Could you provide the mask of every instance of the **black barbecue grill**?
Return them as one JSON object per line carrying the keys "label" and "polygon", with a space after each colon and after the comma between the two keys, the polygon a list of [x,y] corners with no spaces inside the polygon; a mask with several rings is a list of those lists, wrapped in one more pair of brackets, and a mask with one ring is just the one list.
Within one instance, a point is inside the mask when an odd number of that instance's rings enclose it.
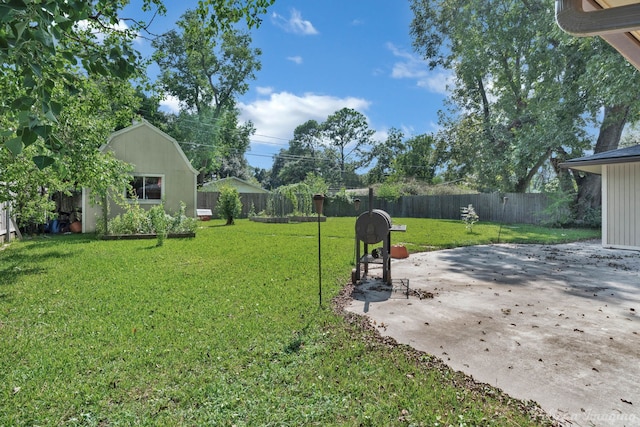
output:
{"label": "black barbecue grill", "polygon": [[[390,215],[385,211],[378,209],[372,209],[373,199],[373,190],[369,189],[369,210],[363,213],[357,218],[355,226],[356,250],[356,258],[357,262],[355,274],[355,280],[361,280],[361,269],[364,268],[364,275],[366,276],[368,272],[368,266],[370,263],[382,265],[383,273],[383,281],[388,284],[391,284],[391,259],[390,255],[391,245],[391,231],[403,231],[407,229],[403,226],[393,227]],[[382,246],[374,249],[369,254],[369,245],[373,245],[382,242]],[[365,254],[361,255],[361,241],[363,244]]]}

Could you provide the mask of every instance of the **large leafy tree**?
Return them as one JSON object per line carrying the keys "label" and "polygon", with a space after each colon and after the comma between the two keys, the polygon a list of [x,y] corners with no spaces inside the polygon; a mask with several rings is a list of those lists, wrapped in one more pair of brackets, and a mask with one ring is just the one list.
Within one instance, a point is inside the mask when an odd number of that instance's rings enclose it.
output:
{"label": "large leafy tree", "polygon": [[372,137],[375,131],[369,128],[366,117],[361,113],[353,109],[344,107],[329,116],[322,126],[322,132],[323,136],[328,142],[331,147],[335,148],[338,154],[338,166],[343,176],[353,176],[356,169],[366,165],[367,154],[367,150],[372,142]]}
{"label": "large leafy tree", "polygon": [[[63,107],[62,99],[55,94],[62,87],[66,93],[77,93],[80,76],[75,70],[81,69],[89,76],[107,76],[125,81],[141,69],[140,55],[132,48],[132,43],[137,34],[145,29],[146,23],[120,18],[120,11],[130,0],[98,0],[89,2],[82,0],[13,0],[0,4],[0,112],[3,126],[1,133],[2,143],[14,156],[20,154],[25,146],[41,141],[52,155],[46,156],[38,154],[34,158],[40,167],[51,164],[54,157],[64,148],[58,135],[58,117]],[[259,24],[261,15],[274,0],[248,0],[242,3],[228,0],[199,0],[198,9],[210,34],[222,34],[232,31],[232,25],[244,19],[250,28]],[[161,13],[165,12],[161,0],[144,0],[142,6],[145,11],[155,7]]]}
{"label": "large leafy tree", "polygon": [[409,138],[405,143],[406,149],[399,153],[395,158],[394,165],[394,174],[408,178],[413,178],[430,183],[436,175],[436,155],[435,150],[436,142],[434,137],[429,134],[422,134]]}
{"label": "large leafy tree", "polygon": [[[630,82],[639,83],[638,74],[598,38],[578,40],[561,32],[555,24],[552,3],[542,0],[519,1],[471,0],[412,0],[414,18],[411,28],[415,48],[433,67],[442,66],[455,72],[456,87],[450,99],[451,109],[443,118],[445,145],[439,145],[438,155],[447,161],[447,172],[473,179],[479,188],[508,191],[525,191],[543,164],[581,155],[585,149],[615,148],[619,139],[619,131],[638,108],[637,95],[628,93]],[[586,132],[590,126],[598,126],[603,143],[593,145]],[[586,183],[578,180],[576,184],[580,187]],[[604,110],[604,117],[596,114]]]}
{"label": "large leafy tree", "polygon": [[168,120],[166,125],[168,133],[174,137],[179,143],[183,151],[195,169],[199,172],[198,179],[199,185],[210,178],[220,166],[220,153],[219,146],[216,142],[219,132],[219,122],[213,118],[213,110],[207,110],[200,114],[186,110],[182,110],[176,115],[169,115]]}
{"label": "large leafy tree", "polygon": [[247,180],[250,176],[250,168],[244,156],[250,145],[250,137],[255,131],[254,125],[250,122],[239,124],[238,119],[239,112],[236,110],[229,110],[221,117],[218,129],[218,149],[220,153],[220,165],[214,172],[221,177],[235,176]]}
{"label": "large leafy tree", "polygon": [[[622,134],[627,124],[632,125],[637,122],[640,109],[640,96],[636,91],[628,89],[640,86],[640,73],[600,37],[582,39],[570,38],[569,42],[578,53],[587,57],[585,71],[577,80],[577,85],[585,96],[582,98],[589,121],[597,130],[596,143],[591,145],[594,154],[615,149],[620,145]],[[587,174],[571,170],[571,176],[577,184],[577,208],[578,216],[588,214],[590,210],[600,205],[601,197],[601,180],[599,175]],[[566,170],[558,170],[557,162],[584,154],[558,150],[556,157],[552,163],[558,172],[566,174]]]}
{"label": "large leafy tree", "polygon": [[[52,154],[62,151],[63,145],[57,132],[59,116],[64,106],[59,95],[65,93],[77,93],[85,76],[109,76],[126,80],[135,73],[140,59],[139,54],[132,49],[132,41],[143,24],[135,24],[130,27],[123,26],[117,12],[128,2],[123,0],[100,0],[92,2],[70,0],[62,2],[53,0],[19,0],[0,4],[0,68],[3,79],[0,94],[3,101],[0,105],[0,113],[5,119],[6,126],[3,130],[4,146],[15,155],[21,154],[23,148],[40,140]],[[36,159],[41,167],[52,163],[51,157],[38,155]],[[159,0],[144,0],[144,7],[162,7]],[[77,73],[77,69],[82,69],[85,73]]]}
{"label": "large leafy tree", "polygon": [[327,117],[325,122],[319,123],[314,120],[310,120],[298,126],[294,131],[294,137],[289,142],[289,148],[281,150],[274,159],[269,186],[275,188],[284,185],[300,183],[311,173],[319,176],[330,186],[336,188],[347,186],[360,186],[360,180],[355,171],[358,167],[366,165],[371,161],[371,157],[365,150],[372,142],[371,136],[375,132],[369,128],[365,116],[352,109],[344,108]]}
{"label": "large leafy tree", "polygon": [[406,146],[403,141],[404,137],[404,133],[400,130],[396,128],[391,128],[388,133],[387,139],[383,143],[374,144],[369,154],[370,161],[375,161],[375,165],[367,172],[367,182],[370,184],[381,183],[385,181],[387,176],[391,175],[394,171],[394,163],[398,157],[406,150]]}
{"label": "large leafy tree", "polygon": [[248,89],[248,80],[255,78],[255,72],[260,70],[261,66],[258,58],[261,54],[260,49],[251,48],[251,37],[233,28],[219,35],[210,33],[204,25],[205,21],[196,10],[186,12],[177,23],[180,31],[172,30],[152,43],[156,50],[154,56],[161,70],[159,81],[160,88],[166,93],[179,99],[185,109],[202,113],[213,107],[213,118],[219,117],[225,109],[234,108],[236,96],[244,94]]}
{"label": "large leafy tree", "polygon": [[244,155],[249,146],[249,137],[255,132],[252,123],[238,124],[238,113],[235,107],[236,97],[248,91],[248,80],[255,78],[255,72],[262,68],[259,61],[260,49],[252,49],[250,36],[232,27],[223,32],[213,31],[205,25],[207,21],[200,11],[190,10],[185,13],[177,23],[179,30],[173,30],[154,41],[155,52],[154,57],[162,71],[158,82],[161,91],[180,100],[182,109],[175,122],[178,133],[175,138],[185,142],[184,151],[194,167],[200,171],[200,183],[212,175],[246,177],[248,173]]}
{"label": "large leafy tree", "polygon": [[321,125],[315,120],[308,120],[308,121],[296,127],[294,131],[293,139],[289,141],[289,148],[281,150],[274,163],[273,170],[275,177],[274,183],[278,186],[299,183],[305,180],[308,173],[315,173],[320,171],[322,154],[321,141]]}

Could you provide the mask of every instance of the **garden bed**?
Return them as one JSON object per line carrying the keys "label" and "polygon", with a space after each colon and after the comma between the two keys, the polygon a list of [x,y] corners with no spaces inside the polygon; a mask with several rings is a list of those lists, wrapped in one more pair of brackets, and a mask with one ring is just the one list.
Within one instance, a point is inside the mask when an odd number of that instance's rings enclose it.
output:
{"label": "garden bed", "polygon": [[288,223],[289,221],[289,217],[251,217],[250,220],[255,222],[270,223]]}
{"label": "garden bed", "polygon": [[[156,239],[158,234],[152,233],[148,234],[116,234],[104,235],[100,238],[103,240],[126,240],[149,239]],[[184,233],[171,233],[167,234],[167,238],[191,238],[195,237],[195,232],[186,232]]]}
{"label": "garden bed", "polygon": [[[250,220],[255,222],[270,223],[278,223],[301,222],[318,222],[318,216],[288,216],[286,217],[249,217]],[[326,216],[321,216],[319,220],[321,222],[326,222]]]}
{"label": "garden bed", "polygon": [[296,222],[326,222],[326,216],[320,216],[319,220],[317,216],[291,216],[289,221]]}

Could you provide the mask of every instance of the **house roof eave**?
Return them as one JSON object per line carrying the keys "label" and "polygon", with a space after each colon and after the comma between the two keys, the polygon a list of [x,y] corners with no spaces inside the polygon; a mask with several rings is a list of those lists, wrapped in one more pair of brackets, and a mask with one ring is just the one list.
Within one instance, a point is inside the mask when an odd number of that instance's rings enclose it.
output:
{"label": "house roof eave", "polygon": [[624,157],[616,157],[587,160],[576,159],[575,161],[569,161],[558,164],[562,168],[579,170],[592,173],[601,174],[602,172],[602,165],[630,163],[640,162],[640,156],[628,156]]}

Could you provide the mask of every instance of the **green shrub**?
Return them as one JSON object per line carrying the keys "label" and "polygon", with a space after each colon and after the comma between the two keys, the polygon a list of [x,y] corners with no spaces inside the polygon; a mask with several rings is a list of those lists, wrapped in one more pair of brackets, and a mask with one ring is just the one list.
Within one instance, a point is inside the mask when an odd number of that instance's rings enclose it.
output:
{"label": "green shrub", "polygon": [[378,198],[390,201],[395,201],[399,199],[403,194],[402,189],[402,185],[401,183],[387,181],[387,182],[383,183],[378,187],[377,194]]}
{"label": "green shrub", "polygon": [[174,217],[168,216],[168,226],[167,233],[195,233],[197,226],[197,222],[196,218],[186,216],[186,205],[184,202],[180,202],[180,211]]}
{"label": "green shrub", "polygon": [[353,198],[351,194],[346,192],[346,190],[343,186],[339,191],[332,196],[332,199],[337,202],[341,202],[347,204],[352,204],[353,202]]}
{"label": "green shrub", "polygon": [[234,225],[234,219],[239,217],[242,211],[242,205],[238,191],[235,187],[228,186],[221,187],[217,205],[218,213],[221,218],[226,220],[226,225]]}
{"label": "green shrub", "polygon": [[133,203],[127,206],[125,213],[117,216],[108,221],[106,234],[158,234],[158,246],[162,246],[164,240],[169,233],[194,233],[197,228],[197,219],[186,216],[186,205],[181,201],[179,212],[173,217],[165,212],[163,204],[153,206],[149,211],[142,209],[137,203]]}
{"label": "green shrub", "polygon": [[557,191],[548,193],[548,197],[551,202],[541,213],[542,218],[541,222],[544,226],[557,228],[574,226],[592,228],[600,228],[602,216],[601,208],[594,208],[585,203],[581,204],[577,202],[575,193],[567,192]]}
{"label": "green shrub", "polygon": [[167,235],[167,230],[170,218],[171,217],[167,218],[167,214],[165,212],[163,204],[159,204],[161,205],[156,205],[151,208],[148,213],[149,219],[156,234],[157,238],[157,246],[162,246]]}
{"label": "green shrub", "polygon": [[540,221],[543,225],[551,227],[561,227],[572,224],[574,220],[571,210],[571,206],[575,197],[573,194],[567,192],[558,191],[547,193],[548,197],[551,202],[542,212],[543,219]]}
{"label": "green shrub", "polygon": [[127,210],[122,214],[110,220],[107,228],[108,234],[145,234],[152,233],[152,225],[150,220],[146,211],[140,207],[137,203],[132,203],[127,206]]}

